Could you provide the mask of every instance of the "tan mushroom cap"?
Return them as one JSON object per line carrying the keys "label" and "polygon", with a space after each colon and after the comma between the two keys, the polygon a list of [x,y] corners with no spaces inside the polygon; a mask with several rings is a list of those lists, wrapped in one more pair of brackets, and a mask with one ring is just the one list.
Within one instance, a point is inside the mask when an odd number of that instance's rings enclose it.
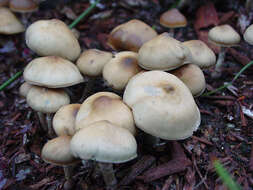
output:
{"label": "tan mushroom cap", "polygon": [[30,90],[30,89],[34,86],[26,82],[25,82],[20,86],[19,91],[20,96],[26,98],[27,95]]}
{"label": "tan mushroom cap", "polygon": [[145,23],[139,20],[135,19],[134,19],[120,25],[113,29],[109,36],[108,43],[114,50],[119,50],[117,51],[124,50],[138,52],[138,51],[143,44],[157,36],[157,34],[155,30]]}
{"label": "tan mushroom cap", "polygon": [[41,20],[37,21],[32,24],[27,28],[25,37],[27,46],[39,55],[42,56],[59,56],[68,59],[72,61],[76,60],[80,54],[81,50],[78,41],[72,32],[65,23],[57,19],[52,19],[50,20]]}
{"label": "tan mushroom cap", "polygon": [[7,6],[9,4],[9,0],[0,0],[0,7],[5,6]]}
{"label": "tan mushroom cap", "polygon": [[108,63],[113,56],[112,53],[95,49],[87,49],[89,50],[85,50],[80,56],[77,61],[77,66],[81,72],[83,74],[89,76],[98,76],[102,74],[103,68],[106,63]]}
{"label": "tan mushroom cap", "polygon": [[138,64],[138,54],[134,52],[126,51],[118,53],[117,53],[114,58],[113,58],[104,66],[103,71],[103,77],[108,84],[110,86],[114,89],[119,90],[123,90],[127,84],[130,78],[131,78],[135,75],[141,71],[141,69]]}
{"label": "tan mushroom cap", "polygon": [[124,128],[131,132],[133,134],[135,134],[135,128],[134,121],[132,113],[130,109],[127,105],[125,105],[121,98],[121,97],[116,94],[108,92],[100,92],[91,96],[84,101],[79,110],[76,117],[76,131],[80,130],[80,129],[88,126],[88,125],[98,121],[105,120],[107,120],[119,126],[120,127]]}
{"label": "tan mushroom cap", "polygon": [[32,0],[10,0],[9,2],[9,6],[12,11],[15,12],[24,13],[37,11],[38,10],[38,6],[36,2]]}
{"label": "tan mushroom cap", "polygon": [[133,113],[136,126],[145,132],[156,137],[168,140],[175,140],[184,139],[192,135],[195,130],[197,129],[200,124],[200,113],[191,93],[184,83],[174,75],[161,71],[148,71],[134,76],[129,82],[125,90],[123,98],[124,102],[132,108]]}
{"label": "tan mushroom cap", "polygon": [[206,86],[205,78],[203,73],[201,69],[196,65],[192,64],[186,64],[188,65],[183,65],[183,66],[172,71],[170,73],[176,76],[189,88],[191,92],[194,97],[200,96],[204,91]]}
{"label": "tan mushroom cap", "polygon": [[27,102],[27,103],[33,110],[38,111],[44,113],[55,113],[61,107],[70,103],[70,99],[67,93],[62,89],[51,89],[34,86],[29,91],[26,98]]}
{"label": "tan mushroom cap", "polygon": [[140,66],[141,67],[148,70],[166,70],[164,71],[172,70],[178,67],[179,67],[185,63],[187,63],[191,62],[191,54],[189,49],[176,39],[170,37],[169,33],[164,33],[147,42],[140,48],[139,53],[138,62]]}
{"label": "tan mushroom cap", "polygon": [[245,31],[243,36],[245,41],[252,45],[253,45],[253,24],[252,24],[245,30],[247,31]]}
{"label": "tan mushroom cap", "polygon": [[215,65],[216,61],[216,57],[214,53],[205,43],[200,40],[191,40],[189,41],[183,42],[183,46],[184,45],[189,48],[190,51],[192,56],[192,63],[197,65],[201,68],[207,68],[212,66]]}
{"label": "tan mushroom cap", "polygon": [[79,111],[81,104],[71,104],[63,106],[55,113],[53,120],[53,126],[55,133],[59,136],[67,135],[72,136],[75,134],[75,123],[77,112]]}
{"label": "tan mushroom cap", "polygon": [[218,46],[224,47],[228,47],[235,46],[240,42],[240,35],[229,25],[222,25],[212,28],[208,33],[208,37],[209,41],[213,43]]}
{"label": "tan mushroom cap", "polygon": [[27,65],[25,69],[23,74],[25,81],[31,84],[42,86],[50,88],[59,88],[71,86],[83,82],[84,80],[76,65],[69,61],[60,57],[54,56],[50,56],[46,57],[40,57],[33,60]]}
{"label": "tan mushroom cap", "polygon": [[160,24],[165,27],[171,28],[175,28],[184,27],[187,25],[187,20],[183,14],[181,13],[180,12],[178,9],[174,8],[172,9],[171,9],[163,13],[160,17]]}
{"label": "tan mushroom cap", "polygon": [[70,145],[71,137],[69,136],[59,136],[61,137],[57,137],[47,142],[43,147],[41,155],[43,160],[48,163],[54,164],[55,165],[64,166],[71,165],[79,161],[78,159],[73,156],[70,150]]}
{"label": "tan mushroom cap", "polygon": [[25,29],[23,25],[17,18],[9,9],[4,7],[0,7],[0,34],[15,34],[20,33],[25,31]]}
{"label": "tan mushroom cap", "polygon": [[133,159],[137,157],[137,144],[135,139],[133,135],[127,130],[107,121],[100,121],[92,124],[87,127],[82,129],[75,134],[72,138],[70,143],[71,149],[72,154],[76,157],[86,160],[94,160],[106,163],[121,163],[126,162]]}

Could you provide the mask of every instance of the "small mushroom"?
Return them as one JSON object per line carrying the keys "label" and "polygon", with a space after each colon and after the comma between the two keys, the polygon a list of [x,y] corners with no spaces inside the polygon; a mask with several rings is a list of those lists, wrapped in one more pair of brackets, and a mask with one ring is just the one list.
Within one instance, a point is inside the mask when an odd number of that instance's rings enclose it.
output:
{"label": "small mushroom", "polygon": [[121,50],[132,51],[137,52],[144,43],[152,39],[157,36],[157,34],[155,30],[145,23],[139,20],[135,19],[133,19],[114,28],[110,34],[108,40],[108,45],[110,45],[114,50],[121,51]]}
{"label": "small mushroom", "polygon": [[253,24],[251,24],[245,31],[243,36],[245,41],[249,43],[251,45],[253,45]]}
{"label": "small mushroom", "polygon": [[240,41],[240,35],[229,25],[221,25],[213,28],[209,31],[208,36],[209,41],[216,45],[221,47],[221,49],[219,53],[218,59],[215,67],[215,71],[212,73],[212,77],[217,78],[221,76],[221,66],[224,61],[225,55],[225,47],[228,47],[237,46]]}
{"label": "small mushroom", "polygon": [[137,157],[137,144],[135,139],[133,135],[127,130],[107,121],[100,121],[92,124],[82,129],[75,134],[72,138],[70,144],[70,149],[73,155],[78,158],[85,160],[92,160],[97,161],[104,178],[107,188],[115,188],[117,181],[114,172],[112,163],[123,163],[131,160]]}
{"label": "small mushroom", "polygon": [[103,77],[109,86],[116,90],[122,91],[125,87],[130,79],[135,75],[141,71],[141,69],[138,65],[138,54],[134,52],[126,51],[118,53],[104,66],[103,71]]}
{"label": "small mushroom", "polygon": [[171,37],[174,37],[174,30],[175,28],[179,28],[187,26],[187,19],[185,17],[178,9],[174,8],[163,13],[160,17],[160,24],[165,27],[170,29],[169,35],[170,33]]}
{"label": "small mushroom", "polygon": [[81,50],[78,41],[72,32],[65,23],[57,19],[52,19],[50,20],[41,20],[37,21],[32,24],[27,28],[25,37],[27,46],[39,55],[42,56],[59,56],[68,59],[72,61],[76,60],[80,54]]}
{"label": "small mushroom", "polygon": [[34,12],[38,10],[38,6],[37,3],[36,3],[32,0],[10,0],[9,3],[9,8],[14,12],[23,13],[27,13]]}
{"label": "small mushroom", "polygon": [[191,40],[189,41],[183,42],[183,46],[184,45],[189,48],[190,51],[192,56],[192,63],[197,65],[201,68],[207,68],[212,66],[215,65],[216,61],[216,57],[214,53],[205,43],[200,40]]}

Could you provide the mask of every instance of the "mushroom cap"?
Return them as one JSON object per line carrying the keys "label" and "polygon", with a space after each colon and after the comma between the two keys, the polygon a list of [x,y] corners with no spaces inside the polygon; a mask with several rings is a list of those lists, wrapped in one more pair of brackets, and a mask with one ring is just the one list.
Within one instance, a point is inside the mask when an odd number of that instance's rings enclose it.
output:
{"label": "mushroom cap", "polygon": [[161,71],[150,71],[138,74],[131,79],[126,87],[123,98],[125,103],[132,108],[133,113],[136,126],[145,132],[156,137],[168,140],[175,140],[184,139],[192,135],[195,130],[197,129],[200,124],[200,113],[191,93],[184,83],[174,75]]}
{"label": "mushroom cap", "polygon": [[79,129],[84,128],[93,123],[99,121],[103,120],[107,120],[114,124],[119,126],[128,130],[133,134],[135,134],[135,128],[133,116],[131,111],[129,107],[122,101],[121,97],[114,93],[108,92],[100,92],[95,94],[94,94],[86,99],[81,106],[77,114],[76,119],[76,123],[75,127],[76,131],[81,130]]}
{"label": "mushroom cap", "polygon": [[49,56],[45,57],[40,57],[33,60],[27,65],[25,69],[23,74],[25,81],[31,84],[42,86],[50,88],[59,88],[71,86],[83,82],[84,80],[76,65],[69,61],[60,57],[54,56]]}
{"label": "mushroom cap", "polygon": [[229,25],[222,25],[212,28],[208,33],[208,37],[209,41],[213,43],[218,46],[224,47],[228,47],[235,46],[240,42],[240,35]]}
{"label": "mushroom cap", "polygon": [[212,66],[215,65],[216,61],[216,57],[214,53],[205,43],[200,40],[191,40],[189,41],[183,42],[183,46],[184,44],[190,50],[192,57],[192,63],[197,65],[201,68],[207,68]]}
{"label": "mushroom cap", "polygon": [[70,148],[73,155],[80,158],[85,160],[89,160],[89,159],[98,161],[106,163],[121,163],[126,162],[133,159],[137,157],[137,144],[135,139],[133,135],[127,130],[107,121],[100,121],[92,124],[87,127],[82,129],[75,134],[72,138],[70,144]]}
{"label": "mushroom cap", "polygon": [[23,25],[17,18],[9,9],[4,7],[0,7],[0,21],[1,19],[0,26],[0,34],[15,34],[20,33],[25,31],[25,29]]}
{"label": "mushroom cap", "polygon": [[115,50],[125,50],[137,52],[144,43],[152,39],[157,36],[157,34],[155,30],[145,23],[139,20],[135,19],[133,19],[114,28],[110,34],[108,40],[108,45],[112,47]]}
{"label": "mushroom cap", "polygon": [[139,53],[138,62],[140,66],[141,67],[148,70],[166,70],[164,71],[172,70],[184,64],[184,63],[191,62],[191,54],[189,49],[176,39],[170,37],[168,33],[163,33],[158,36],[147,42],[140,48]]}
{"label": "mushroom cap", "polygon": [[27,103],[33,110],[38,111],[44,113],[54,113],[61,107],[70,103],[70,99],[67,93],[62,89],[51,89],[34,86],[29,91],[26,98],[27,102]]}
{"label": "mushroom cap", "polygon": [[20,96],[26,98],[27,95],[30,90],[30,89],[34,86],[26,82],[25,82],[20,86],[19,91]]}
{"label": "mushroom cap", "polygon": [[37,11],[38,10],[38,6],[37,3],[32,0],[10,0],[9,3],[9,8],[14,12],[24,13]]}
{"label": "mushroom cap", "polygon": [[75,123],[77,112],[79,111],[81,104],[67,104],[69,105],[62,106],[55,114],[53,120],[53,126],[55,133],[59,136],[67,135],[72,136],[75,134]]}
{"label": "mushroom cap", "polygon": [[245,41],[252,45],[253,45],[253,24],[252,24],[245,30],[247,31],[245,31],[243,36]]}
{"label": "mushroom cap", "polygon": [[43,146],[41,154],[42,158],[45,162],[50,163],[55,165],[64,166],[71,165],[79,161],[78,159],[73,156],[70,150],[70,145],[71,137],[69,136],[59,136],[61,137],[57,137],[49,141]]}
{"label": "mushroom cap", "polygon": [[81,72],[82,74],[90,76],[98,76],[102,74],[103,68],[106,63],[113,57],[112,53],[95,49],[87,49],[89,50],[85,50],[80,56],[77,61],[77,66]]}
{"label": "mushroom cap", "polygon": [[28,27],[25,34],[26,42],[27,46],[39,55],[42,56],[59,56],[68,59],[72,61],[76,60],[80,54],[81,50],[78,41],[72,32],[65,23],[57,19],[52,19],[50,20],[40,20],[35,22]]}
{"label": "mushroom cap", "polygon": [[129,79],[141,71],[141,69],[138,65],[138,54],[134,52],[126,51],[118,53],[104,66],[103,71],[103,78],[105,79],[109,86],[110,86],[114,89],[119,90],[123,90],[127,84],[129,80]]}
{"label": "mushroom cap", "polygon": [[172,9],[171,9],[163,13],[160,17],[160,24],[165,27],[171,28],[175,28],[184,27],[187,25],[187,20],[183,14],[181,13],[180,12],[178,9],[174,8]]}
{"label": "mushroom cap", "polygon": [[0,0],[0,7],[5,6],[7,6],[9,4],[9,0]]}
{"label": "mushroom cap", "polygon": [[191,92],[194,97],[200,96],[204,91],[206,86],[205,78],[203,73],[201,69],[196,65],[192,64],[186,64],[181,67],[176,69],[176,70],[171,71],[171,75],[172,74],[176,76],[189,88]]}

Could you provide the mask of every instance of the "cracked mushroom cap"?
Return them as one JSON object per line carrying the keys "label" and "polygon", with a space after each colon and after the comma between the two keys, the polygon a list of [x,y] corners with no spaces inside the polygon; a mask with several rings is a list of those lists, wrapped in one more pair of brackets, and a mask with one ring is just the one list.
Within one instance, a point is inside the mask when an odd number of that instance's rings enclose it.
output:
{"label": "cracked mushroom cap", "polygon": [[75,163],[79,162],[79,160],[73,156],[70,150],[70,145],[71,137],[69,136],[59,136],[61,137],[57,137],[47,142],[43,147],[41,155],[43,160],[48,163],[56,165],[63,166],[71,165]]}
{"label": "cracked mushroom cap", "polygon": [[23,25],[17,18],[9,9],[4,7],[0,7],[0,34],[15,34],[20,33],[25,31],[25,29]]}
{"label": "cracked mushroom cap", "polygon": [[14,12],[24,13],[33,12],[38,10],[38,6],[36,2],[32,0],[10,0],[9,3],[9,8]]}
{"label": "cracked mushroom cap", "polygon": [[95,49],[87,49],[89,50],[85,50],[80,56],[77,61],[77,66],[81,72],[83,74],[89,76],[98,76],[102,74],[103,68],[105,64],[109,62],[112,58],[113,57],[112,53]]}
{"label": "cracked mushroom cap", "polygon": [[92,124],[87,127],[82,129],[75,134],[72,138],[70,144],[70,148],[73,155],[84,160],[94,160],[106,163],[121,163],[129,161],[137,157],[137,144],[135,139],[133,135],[127,130],[107,121],[100,121]]}
{"label": "cracked mushroom cap", "polygon": [[34,86],[26,82],[25,82],[20,86],[19,91],[20,96],[26,98],[27,95],[30,90],[30,89]]}
{"label": "cracked mushroom cap", "polygon": [[75,134],[75,123],[77,112],[79,111],[81,104],[71,104],[63,106],[55,113],[53,120],[53,126],[55,133],[59,136],[67,135],[72,136]]}
{"label": "cracked mushroom cap", "polygon": [[141,67],[148,70],[163,70],[167,71],[172,70],[183,65],[183,64],[191,62],[191,54],[189,49],[176,39],[173,38],[166,32],[162,34],[147,42],[140,48],[139,53],[138,62],[140,66]]}
{"label": "cracked mushroom cap", "polygon": [[65,23],[57,19],[52,19],[50,20],[40,20],[35,22],[28,27],[26,31],[25,37],[27,46],[39,55],[42,56],[59,56],[67,59],[73,61],[77,59],[81,51],[79,43],[73,33],[68,27]]}
{"label": "cracked mushroom cap", "polygon": [[141,69],[138,65],[138,54],[134,52],[126,51],[118,53],[104,66],[103,71],[103,77],[108,84],[110,86],[114,89],[119,90],[123,90],[127,84],[130,79],[131,78],[135,75],[141,71]]}
{"label": "cracked mushroom cap", "polygon": [[25,69],[23,74],[24,78],[25,81],[31,84],[42,86],[50,88],[59,88],[71,86],[83,82],[83,78],[76,65],[69,61],[60,57],[54,56],[49,56],[47,57],[40,57],[33,60],[27,65]]}
{"label": "cracked mushroom cap", "polygon": [[27,102],[27,103],[33,110],[38,111],[44,113],[54,113],[63,106],[68,104],[70,103],[70,99],[67,93],[62,89],[51,89],[35,86],[29,90],[29,91],[26,98]]}
{"label": "cracked mushroom cap", "polygon": [[206,86],[205,78],[203,73],[201,69],[196,65],[192,64],[186,64],[181,67],[176,69],[176,70],[171,71],[171,75],[172,74],[176,76],[189,88],[191,92],[194,97],[200,96],[204,91]]}
{"label": "cracked mushroom cap", "polygon": [[251,24],[246,30],[243,36],[245,41],[252,45],[253,45],[253,24]]}
{"label": "cracked mushroom cap", "polygon": [[132,51],[137,52],[144,43],[152,39],[157,36],[157,34],[155,30],[145,23],[139,20],[135,19],[134,19],[120,25],[113,29],[109,36],[108,43],[108,45],[112,47],[114,50],[121,51],[121,50]]}
{"label": "cracked mushroom cap", "polygon": [[208,33],[208,37],[209,41],[213,43],[218,46],[224,47],[228,47],[235,46],[240,42],[240,35],[229,25],[222,25],[212,28]]}
{"label": "cracked mushroom cap", "polygon": [[174,75],[161,71],[150,71],[138,74],[131,79],[126,87],[123,98],[125,103],[132,108],[133,113],[136,126],[145,132],[156,137],[168,140],[175,140],[184,139],[192,135],[195,130],[197,129],[200,124],[200,113],[191,93],[184,83]]}
{"label": "cracked mushroom cap", "polygon": [[187,20],[183,14],[181,13],[180,12],[178,9],[174,8],[172,9],[171,9],[163,13],[160,17],[160,24],[165,27],[171,28],[175,28],[184,27],[187,25]]}
{"label": "cracked mushroom cap", "polygon": [[189,48],[190,51],[192,56],[192,63],[197,65],[201,68],[207,68],[212,66],[215,65],[216,61],[216,57],[214,53],[205,43],[200,40],[191,40],[189,41],[183,42],[183,46],[184,45]]}
{"label": "cracked mushroom cap", "polygon": [[126,129],[132,133],[133,134],[135,134],[135,128],[133,116],[131,111],[129,107],[122,101],[121,97],[116,94],[109,92],[99,92],[89,97],[84,101],[79,110],[76,117],[76,131],[81,130],[79,129],[84,128],[93,123],[99,121],[103,120],[107,120],[114,124]]}

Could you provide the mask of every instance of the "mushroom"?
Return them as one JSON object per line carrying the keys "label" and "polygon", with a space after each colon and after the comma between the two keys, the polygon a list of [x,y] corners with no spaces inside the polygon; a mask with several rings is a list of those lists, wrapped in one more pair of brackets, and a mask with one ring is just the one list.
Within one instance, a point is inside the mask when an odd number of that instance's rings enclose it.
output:
{"label": "mushroom", "polygon": [[66,135],[73,136],[75,133],[75,123],[77,112],[79,111],[81,104],[67,104],[69,105],[62,106],[55,114],[53,120],[53,126],[54,130],[57,135],[58,136],[62,136]]}
{"label": "mushroom", "polygon": [[40,20],[35,22],[28,27],[26,31],[25,37],[27,46],[41,56],[59,56],[68,59],[72,61],[76,60],[80,54],[81,50],[78,41],[72,32],[65,23],[57,19],[53,19],[49,20]]}
{"label": "mushroom", "polygon": [[184,83],[174,75],[161,71],[149,71],[138,74],[131,79],[127,85],[123,96],[123,100],[132,110],[136,126],[145,132],[155,137],[167,140],[181,140],[190,137],[198,128],[200,124],[200,113],[196,104],[190,91]]}
{"label": "mushroom", "polygon": [[200,96],[204,91],[206,86],[205,78],[203,73],[201,69],[196,65],[192,64],[187,64],[170,72],[172,74],[176,76],[189,88],[191,92],[194,97]]}
{"label": "mushroom", "polygon": [[216,61],[216,57],[214,53],[205,43],[200,40],[192,40],[188,41],[182,42],[184,43],[182,44],[189,48],[190,51],[192,56],[192,63],[197,65],[201,68],[207,68],[212,66],[215,65]]}
{"label": "mushroom", "polygon": [[51,138],[53,136],[53,132],[51,118],[51,114],[56,112],[61,107],[70,103],[70,99],[68,95],[63,89],[51,89],[34,86],[29,91],[26,98],[27,102],[28,105],[34,110],[38,112],[45,113],[46,115],[46,119],[48,127],[48,133]]}
{"label": "mushroom", "polygon": [[73,155],[78,158],[85,160],[93,160],[97,161],[104,178],[107,188],[112,188],[116,186],[117,181],[115,177],[112,163],[121,163],[129,161],[137,157],[137,145],[136,141],[134,137],[128,130],[118,126],[118,125],[111,123],[107,121],[100,121],[92,124],[82,129],[75,134],[72,138],[70,144],[70,149]]}
{"label": "mushroom", "polygon": [[135,75],[141,71],[141,69],[138,65],[138,54],[134,52],[126,51],[125,51],[117,53],[104,67],[103,70],[103,77],[109,86],[110,86],[114,89],[120,91],[124,89],[130,79]]}
{"label": "mushroom", "polygon": [[113,49],[118,51],[122,50],[138,52],[138,51],[143,44],[157,36],[157,34],[155,30],[145,23],[139,20],[135,19],[134,19],[115,27],[109,35],[108,41],[108,45],[112,47]]}
{"label": "mushroom", "polygon": [[169,33],[164,33],[160,35],[147,42],[141,47],[139,51],[138,62],[139,66],[145,69],[150,70],[163,70],[167,71],[172,70],[183,65],[183,64],[191,62],[191,54],[189,49],[176,39],[170,37]]}
{"label": "mushroom", "polygon": [[135,134],[135,129],[133,116],[131,111],[127,105],[122,101],[121,97],[114,93],[108,92],[101,92],[94,94],[86,99],[81,106],[77,114],[76,119],[75,127],[76,131],[77,131],[88,126],[88,125],[98,121],[105,120],[107,120],[116,125],[120,127],[124,128],[128,130],[133,134]]}
{"label": "mushroom", "polygon": [[238,44],[240,41],[240,35],[229,25],[221,25],[213,28],[209,31],[208,36],[209,41],[214,44],[221,47],[221,49],[219,53],[218,59],[215,67],[215,71],[212,73],[212,77],[216,78],[220,77],[221,73],[221,66],[224,61],[225,55],[225,47],[230,47],[238,45]]}
{"label": "mushroom", "polygon": [[43,57],[37,58],[31,61],[26,67],[23,74],[25,81],[29,83],[34,85],[43,86],[49,88],[59,88],[71,86],[79,83],[83,82],[83,78],[78,69],[74,64],[67,60],[60,57],[54,56],[46,56],[48,57]]}
{"label": "mushroom", "polygon": [[0,26],[0,34],[15,34],[20,33],[25,31],[25,29],[21,22],[17,19],[17,18],[9,9],[4,7],[0,7],[0,21],[1,19]]}
{"label": "mushroom", "polygon": [[174,30],[175,28],[179,28],[187,26],[187,19],[185,17],[178,9],[174,8],[163,13],[160,17],[160,23],[161,25],[170,29],[169,33],[171,37],[174,37]]}
{"label": "mushroom", "polygon": [[245,31],[243,36],[245,41],[249,43],[251,45],[253,45],[253,24],[251,24]]}

